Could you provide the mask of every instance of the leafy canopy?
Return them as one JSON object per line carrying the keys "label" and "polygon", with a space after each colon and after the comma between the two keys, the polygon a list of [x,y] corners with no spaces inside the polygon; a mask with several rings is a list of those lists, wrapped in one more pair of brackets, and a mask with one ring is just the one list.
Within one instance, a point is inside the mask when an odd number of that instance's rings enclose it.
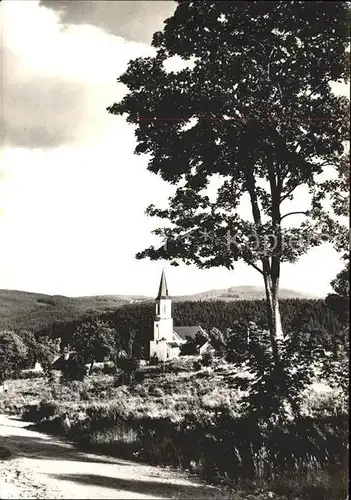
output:
{"label": "leafy canopy", "polygon": [[[333,242],[338,250],[345,244],[347,230],[330,217],[325,205],[326,200],[332,202],[341,215],[346,211],[345,203],[337,199],[336,192],[340,194],[346,189],[344,145],[348,132],[347,99],[333,94],[330,81],[346,81],[349,75],[345,52],[347,45],[347,4],[342,2],[179,2],[173,17],[166,20],[164,30],[154,34],[153,45],[157,50],[157,56],[133,60],[118,81],[128,86],[129,92],[121,101],[107,108],[110,113],[127,116],[127,121],[135,125],[137,141],[136,154],[150,154],[148,169],[176,187],[167,209],[159,209],[151,204],[146,213],[167,220],[167,226],[153,231],[167,243],[156,248],[152,246],[138,254],[139,258],[168,259],[176,266],[180,260],[205,268],[221,265],[231,269],[239,257],[262,272],[256,263],[268,258],[293,262],[311,247],[328,240]],[[310,204],[297,210],[302,222],[289,228],[285,225],[290,211],[281,210],[301,186],[310,192]],[[181,71],[166,71],[164,63],[175,54],[188,62]],[[250,199],[252,219],[240,216],[239,209],[244,196]],[[221,182],[215,198],[211,197],[208,190],[213,180]]]}
{"label": "leafy canopy", "polygon": [[106,322],[99,319],[87,321],[78,326],[72,336],[71,342],[71,346],[76,352],[77,356],[84,364],[91,363],[91,369],[94,362],[98,360],[103,361],[105,357],[112,356],[114,351],[115,339],[115,330]]}

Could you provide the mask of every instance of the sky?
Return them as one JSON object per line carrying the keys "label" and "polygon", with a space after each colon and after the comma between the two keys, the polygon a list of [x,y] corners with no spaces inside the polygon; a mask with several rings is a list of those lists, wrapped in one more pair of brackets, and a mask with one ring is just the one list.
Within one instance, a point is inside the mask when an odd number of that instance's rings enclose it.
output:
{"label": "sky", "polygon": [[[162,29],[164,20],[172,15],[176,4],[170,1],[128,1],[3,0],[0,5],[1,53],[2,74],[1,93],[0,210],[0,288],[73,296],[109,294],[137,294],[154,295],[157,291],[162,267],[166,270],[169,290],[172,295],[183,295],[212,289],[243,285],[262,286],[262,276],[243,263],[238,263],[234,271],[218,268],[201,271],[192,266],[171,267],[168,262],[135,259],[135,254],[155,242],[150,232],[158,223],[144,214],[148,204],[164,205],[171,192],[169,186],[157,176],[146,170],[147,158],[133,154],[136,143],[133,129],[123,118],[107,114],[106,107],[121,99],[127,89],[115,80],[124,72],[130,59],[155,54],[150,42],[154,32]],[[343,266],[338,256],[328,244],[308,252],[296,265],[283,264],[281,286],[322,297],[331,290],[329,283]],[[346,93],[345,88],[336,86],[337,92]]]}

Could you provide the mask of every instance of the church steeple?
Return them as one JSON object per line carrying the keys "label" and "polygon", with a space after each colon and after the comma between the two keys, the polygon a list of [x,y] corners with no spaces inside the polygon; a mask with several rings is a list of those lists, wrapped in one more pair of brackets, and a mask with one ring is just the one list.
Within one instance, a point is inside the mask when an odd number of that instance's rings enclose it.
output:
{"label": "church steeple", "polygon": [[165,299],[169,299],[168,290],[165,273],[164,269],[162,272],[160,284],[158,294],[156,298],[156,300]]}
{"label": "church steeple", "polygon": [[175,338],[175,334],[173,329],[172,308],[172,302],[168,292],[168,288],[165,273],[163,269],[159,287],[158,294],[155,300],[155,310],[154,333],[153,340],[150,341],[150,357],[156,356],[158,360],[165,361],[170,358],[177,356],[180,350],[180,345]]}

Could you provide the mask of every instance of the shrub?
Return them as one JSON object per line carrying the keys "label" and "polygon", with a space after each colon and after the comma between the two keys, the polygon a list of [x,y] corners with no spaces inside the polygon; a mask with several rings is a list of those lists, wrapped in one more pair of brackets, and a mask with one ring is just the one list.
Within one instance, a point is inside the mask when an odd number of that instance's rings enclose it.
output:
{"label": "shrub", "polygon": [[201,362],[204,367],[212,366],[214,362],[214,356],[213,352],[209,351],[207,351],[203,353],[201,357]]}
{"label": "shrub", "polygon": [[144,373],[151,376],[153,375],[157,375],[163,373],[163,367],[160,365],[155,365],[151,366],[148,366],[143,368]]}
{"label": "shrub", "polygon": [[167,362],[165,365],[165,371],[167,372],[174,373],[178,373],[182,371],[190,372],[194,371],[194,364],[198,358],[199,357],[191,356],[185,356],[183,357],[179,357]]}
{"label": "shrub", "polygon": [[22,415],[22,419],[29,421],[40,422],[48,419],[58,414],[60,410],[59,404],[55,402],[43,400],[38,404],[26,405],[23,410]]}
{"label": "shrub", "polygon": [[79,360],[75,358],[70,357],[65,363],[62,370],[62,382],[64,383],[75,380],[79,380],[82,381],[87,373],[87,369],[85,365]]}
{"label": "shrub", "polygon": [[36,371],[23,371],[19,373],[18,374],[16,378],[21,379],[34,379],[45,378],[45,374],[44,372]]}
{"label": "shrub", "polygon": [[135,372],[139,366],[141,361],[133,357],[121,357],[118,361],[118,366],[121,370],[123,375],[123,382],[127,384],[131,383],[133,379]]}
{"label": "shrub", "polygon": [[159,397],[164,397],[164,391],[159,387],[151,385],[148,389],[148,394],[152,396]]}
{"label": "shrub", "polygon": [[150,358],[149,363],[150,366],[154,366],[159,364],[159,360],[155,352],[154,355]]}
{"label": "shrub", "polygon": [[114,376],[113,381],[113,385],[114,387],[118,387],[124,384],[124,375],[122,371],[118,371]]}
{"label": "shrub", "polygon": [[93,367],[91,374],[98,375],[100,375],[104,373],[104,366],[95,364]]}
{"label": "shrub", "polygon": [[116,371],[116,369],[113,363],[104,363],[103,368],[103,373],[107,375],[114,375]]}
{"label": "shrub", "polygon": [[198,371],[201,370],[202,367],[201,360],[197,360],[196,362],[195,360],[193,367],[194,365],[194,370]]}
{"label": "shrub", "polygon": [[134,381],[136,384],[140,384],[144,382],[145,376],[145,375],[144,371],[140,370],[136,370],[136,372],[134,374]]}
{"label": "shrub", "polygon": [[60,373],[50,369],[45,372],[45,375],[49,384],[52,384],[58,381],[60,377]]}

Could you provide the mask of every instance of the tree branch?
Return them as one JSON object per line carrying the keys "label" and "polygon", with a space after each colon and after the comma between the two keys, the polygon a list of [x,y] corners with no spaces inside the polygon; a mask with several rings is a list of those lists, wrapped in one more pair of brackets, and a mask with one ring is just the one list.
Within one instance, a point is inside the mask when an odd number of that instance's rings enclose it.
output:
{"label": "tree branch", "polygon": [[290,196],[290,194],[300,185],[298,184],[297,184],[291,188],[286,194],[280,197],[280,203],[281,203]]}
{"label": "tree branch", "polygon": [[263,271],[260,268],[250,261],[246,261],[244,258],[244,260],[248,265],[252,267],[256,270],[261,274],[264,275]]}
{"label": "tree branch", "polygon": [[281,221],[286,217],[290,216],[291,215],[299,214],[308,215],[309,212],[307,211],[292,211],[294,212],[290,212],[281,216],[280,221]]}

